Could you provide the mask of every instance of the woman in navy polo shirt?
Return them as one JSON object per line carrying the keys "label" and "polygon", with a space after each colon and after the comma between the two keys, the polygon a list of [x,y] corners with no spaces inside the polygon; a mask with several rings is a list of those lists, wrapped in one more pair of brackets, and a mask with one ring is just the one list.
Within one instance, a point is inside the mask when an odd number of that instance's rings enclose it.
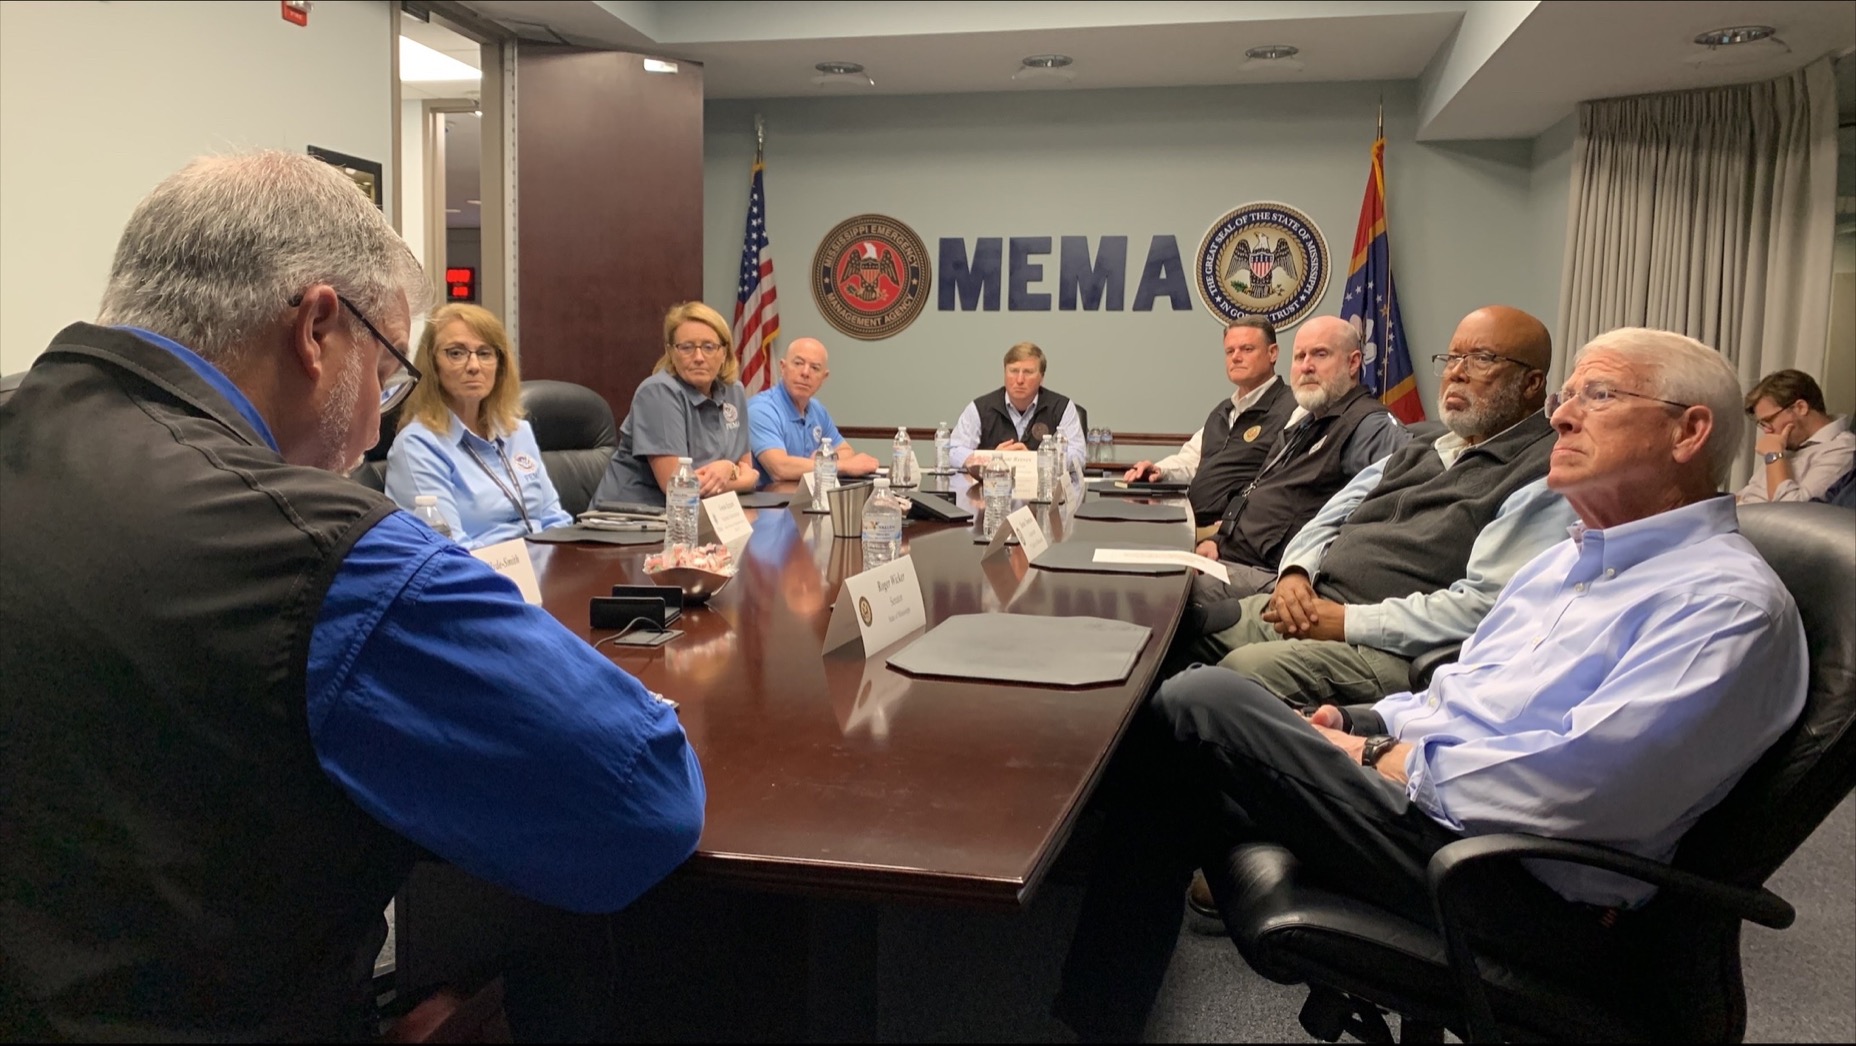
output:
{"label": "woman in navy polo shirt", "polygon": [[680,457],[691,457],[704,498],[728,491],[743,493],[755,490],[760,476],[752,463],[745,395],[738,379],[739,366],[728,324],[717,311],[700,302],[683,302],[670,309],[664,321],[665,349],[653,372],[638,388],[620,430],[618,447],[594,497],[595,502],[622,502],[662,507]]}
{"label": "woman in navy polo shirt", "polygon": [[471,304],[451,304],[434,311],[422,335],[416,363],[420,371],[437,379],[422,382],[411,395],[402,413],[402,428],[389,451],[385,490],[401,507],[411,512],[417,495],[433,495],[457,542],[472,549],[571,523],[548,476],[530,424],[522,418],[519,371],[502,324],[490,311]]}

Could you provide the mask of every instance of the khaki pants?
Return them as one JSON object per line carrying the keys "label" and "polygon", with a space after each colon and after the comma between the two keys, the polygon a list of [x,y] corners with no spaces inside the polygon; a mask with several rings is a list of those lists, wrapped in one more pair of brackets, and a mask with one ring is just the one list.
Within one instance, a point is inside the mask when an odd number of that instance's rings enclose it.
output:
{"label": "khaki pants", "polygon": [[1409,660],[1374,648],[1337,641],[1282,639],[1262,617],[1271,597],[1266,593],[1242,600],[1242,615],[1236,625],[1205,637],[1193,653],[1203,663],[1215,663],[1253,679],[1287,703],[1301,708],[1321,704],[1347,704],[1375,701],[1386,695],[1409,690]]}

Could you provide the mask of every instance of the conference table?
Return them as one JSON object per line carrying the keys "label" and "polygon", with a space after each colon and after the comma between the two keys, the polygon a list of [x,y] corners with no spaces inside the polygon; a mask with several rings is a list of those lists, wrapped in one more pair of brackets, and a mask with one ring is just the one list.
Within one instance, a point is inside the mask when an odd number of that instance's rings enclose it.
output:
{"label": "conference table", "polygon": [[[697,852],[672,878],[618,917],[623,939],[641,950],[614,965],[642,967],[678,984],[717,974],[717,964],[769,968],[798,964],[806,973],[776,991],[759,978],[698,994],[760,992],[759,1008],[793,1006],[784,1020],[756,1012],[758,1034],[736,1023],[700,1029],[683,1003],[654,1018],[641,1013],[655,993],[641,990],[625,1001],[626,1027],[644,1037],[867,1037],[875,1024],[875,926],[881,905],[930,903],[983,911],[1016,911],[1031,902],[1157,672],[1189,590],[1189,576],[1054,572],[1028,566],[1021,549],[983,560],[976,488],[956,477],[949,499],[976,512],[971,525],[909,521],[902,540],[920,578],[929,626],[957,614],[1091,615],[1145,625],[1153,631],[1127,680],[1117,685],[1075,689],[912,677],[887,666],[885,658],[919,634],[866,658],[858,646],[824,655],[820,649],[842,580],[862,569],[860,541],[835,536],[828,516],[771,508],[749,513],[753,526],[732,582],[673,624],[684,634],[659,647],[597,646],[646,686],[679,702],[679,717],[702,764],[707,791],[706,822]],[[529,543],[545,609],[592,644],[612,632],[589,627],[589,600],[618,584],[650,584],[642,563],[655,546]],[[1034,506],[1051,540],[1191,547],[1188,524],[1074,520],[1072,507]],[[410,889],[402,899],[402,955],[419,966],[420,937],[446,937]],[[662,943],[701,937],[695,953],[666,956]],[[665,962],[690,967],[664,976]]]}

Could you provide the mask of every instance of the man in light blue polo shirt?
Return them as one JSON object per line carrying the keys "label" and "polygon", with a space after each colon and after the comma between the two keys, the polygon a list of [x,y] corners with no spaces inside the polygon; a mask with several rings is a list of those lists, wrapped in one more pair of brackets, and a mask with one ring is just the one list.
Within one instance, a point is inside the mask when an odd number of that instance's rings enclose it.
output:
{"label": "man in light blue polo shirt", "polygon": [[872,474],[880,465],[873,455],[857,453],[842,436],[823,404],[815,398],[829,374],[827,348],[816,338],[799,338],[791,342],[779,364],[780,384],[749,399],[750,446],[762,475],[762,487],[771,481],[797,481],[812,470],[813,456],[822,439],[829,438],[837,456],[839,476],[852,477]]}

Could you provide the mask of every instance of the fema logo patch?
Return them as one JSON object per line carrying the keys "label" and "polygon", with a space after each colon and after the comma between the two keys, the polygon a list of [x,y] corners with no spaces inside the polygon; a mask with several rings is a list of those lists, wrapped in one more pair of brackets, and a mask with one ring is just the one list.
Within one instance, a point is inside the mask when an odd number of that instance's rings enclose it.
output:
{"label": "fema logo patch", "polygon": [[1226,323],[1247,316],[1263,316],[1278,328],[1290,327],[1307,317],[1320,302],[1330,274],[1328,246],[1318,228],[1301,211],[1273,201],[1245,204],[1222,217],[1209,228],[1196,257],[1194,282],[1203,304]]}
{"label": "fema logo patch", "polygon": [[534,458],[525,453],[518,453],[513,459],[513,463],[518,470],[526,474],[535,472],[537,468],[537,463]]}
{"label": "fema logo patch", "polygon": [[824,237],[815,253],[812,269],[812,292],[821,315],[840,332],[859,340],[880,340],[901,332],[918,316],[926,302],[933,276],[926,245],[908,225],[884,215],[865,214],[841,222]]}
{"label": "fema logo patch", "polygon": [[734,404],[725,402],[722,406],[722,412],[726,426],[732,428],[737,426],[739,422],[739,410]]}

